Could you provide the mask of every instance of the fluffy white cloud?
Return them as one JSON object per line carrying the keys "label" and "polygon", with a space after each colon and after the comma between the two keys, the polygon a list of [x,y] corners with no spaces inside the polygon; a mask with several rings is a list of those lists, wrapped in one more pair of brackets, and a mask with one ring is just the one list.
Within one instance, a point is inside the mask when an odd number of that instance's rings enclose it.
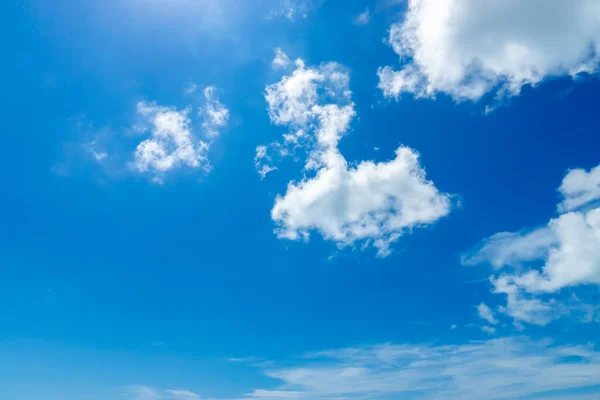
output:
{"label": "fluffy white cloud", "polygon": [[[292,75],[283,77],[281,81],[267,87],[266,93],[269,115],[274,124],[288,126],[291,133],[284,135],[284,143],[274,146],[282,155],[290,146],[306,149],[305,177],[297,182],[290,182],[285,195],[277,197],[271,213],[272,218],[278,225],[276,232],[279,237],[294,240],[302,238],[307,239],[312,229],[320,232],[324,238],[334,241],[340,246],[351,246],[359,242],[366,246],[371,245],[377,248],[379,257],[390,254],[390,244],[394,242],[405,232],[413,228],[433,223],[450,212],[450,200],[448,195],[439,192],[432,182],[426,178],[415,151],[406,147],[399,147],[393,160],[385,162],[362,161],[356,167],[351,167],[338,149],[339,141],[348,133],[351,121],[356,115],[349,88],[349,76],[339,64],[331,63],[308,69],[300,58]],[[260,173],[268,150],[265,146],[257,149],[257,167]]]}
{"label": "fluffy white cloud", "polygon": [[[491,277],[495,292],[506,295],[507,305],[502,310],[517,320],[542,325],[569,311],[568,307],[552,298],[545,300],[546,295],[560,292],[564,288],[585,285],[600,285],[600,208],[594,208],[595,202],[598,198],[597,187],[598,166],[589,172],[578,170],[569,171],[558,191],[565,197],[558,209],[565,212],[550,220],[546,226],[525,232],[507,233],[497,234],[486,240],[474,251],[463,256],[463,263],[470,264],[488,262],[498,269],[503,267],[510,268],[509,272],[500,271],[500,275]],[[571,209],[578,209],[578,211],[566,211]]]}
{"label": "fluffy white cloud", "polygon": [[510,337],[450,345],[434,345],[384,344],[373,346],[329,350],[305,355],[291,367],[271,367],[264,372],[269,376],[280,381],[280,386],[268,391],[255,391],[259,398],[269,398],[268,392],[275,398],[300,398],[312,400],[321,400],[338,398],[351,399],[379,399],[413,397],[432,399],[457,399],[466,400],[487,398],[510,399],[533,396],[557,395],[552,391],[560,391],[600,384],[600,354],[591,346],[558,346],[548,340],[533,340],[526,337]]}
{"label": "fluffy white cloud", "polygon": [[405,63],[398,71],[385,66],[379,69],[380,86],[385,96],[398,98],[402,93],[409,93],[417,97],[432,97],[439,93],[445,93],[457,100],[478,100],[486,93],[495,92],[498,97],[517,95],[524,85],[536,85],[548,77],[575,76],[583,72],[595,73],[600,56],[600,3],[595,0],[503,0],[410,0],[404,20],[391,26],[389,34],[389,41],[394,50]]}
{"label": "fluffy white cloud", "polygon": [[[192,106],[180,110],[173,107],[158,106],[155,102],[138,102],[137,107],[138,114],[142,117],[143,121],[134,125],[134,131],[140,133],[150,132],[151,138],[144,140],[138,144],[134,154],[133,168],[139,172],[152,174],[155,182],[162,183],[167,173],[179,168],[201,169],[207,173],[210,169],[210,163],[207,157],[211,142],[199,139],[193,132],[191,116]],[[203,91],[204,104],[200,107],[198,114],[202,119],[202,126],[206,136],[213,141],[220,134],[220,130],[226,126],[229,118],[229,110],[216,98],[214,86],[208,86]],[[193,84],[194,90],[198,86]]]}
{"label": "fluffy white cloud", "polygon": [[144,140],[138,145],[134,155],[135,159],[134,166],[139,172],[150,172],[154,174],[156,181],[161,181],[165,173],[173,169],[185,166],[192,168],[209,168],[208,160],[206,156],[209,147],[207,143],[195,138],[191,131],[189,115],[191,109],[178,110],[173,108],[159,106],[154,103],[140,102],[137,107],[138,113],[146,118],[151,127],[152,138]]}
{"label": "fluffy white cloud", "polygon": [[213,86],[209,86],[204,89],[203,93],[206,101],[206,103],[200,111],[200,115],[204,116],[204,121],[202,125],[207,135],[212,138],[219,136],[220,132],[219,130],[227,125],[229,117],[229,110],[223,106],[223,104],[217,99],[215,94],[216,88]]}
{"label": "fluffy white cloud", "polygon": [[558,210],[562,212],[574,210],[585,205],[596,201],[600,199],[600,165],[588,171],[581,169],[570,170],[564,178],[559,190],[564,199],[558,206]]}

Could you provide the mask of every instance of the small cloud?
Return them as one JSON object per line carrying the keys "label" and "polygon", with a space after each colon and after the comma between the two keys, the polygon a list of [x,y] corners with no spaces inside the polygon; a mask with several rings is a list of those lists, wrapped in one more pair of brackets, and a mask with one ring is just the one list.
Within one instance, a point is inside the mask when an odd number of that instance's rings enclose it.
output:
{"label": "small cloud", "polygon": [[231,358],[226,358],[226,360],[235,363],[255,363],[261,361],[262,359],[255,357],[229,357]]}
{"label": "small cloud", "polygon": [[494,317],[494,313],[493,312],[486,304],[482,303],[477,306],[476,305],[477,312],[478,310],[479,317],[485,320],[489,323],[493,325],[497,325],[498,324],[498,320]]}
{"label": "small cloud", "polygon": [[92,150],[92,153],[95,159],[99,162],[108,157],[108,154],[105,152],[99,152],[99,153]]}
{"label": "small cloud", "polygon": [[458,327],[457,326],[456,324],[452,324],[450,327],[451,330],[454,330]]}
{"label": "small cloud", "polygon": [[488,326],[485,326],[481,327],[481,330],[486,333],[491,335],[496,333],[496,328]]}
{"label": "small cloud", "polygon": [[199,86],[196,83],[192,83],[186,88],[185,93],[187,94],[191,94],[196,92]]}
{"label": "small cloud", "polygon": [[200,397],[199,395],[190,391],[184,390],[166,390],[167,393],[173,398],[181,400],[190,400],[199,399]]}
{"label": "small cloud", "polygon": [[364,11],[356,16],[355,15],[354,21],[353,21],[355,25],[364,26],[369,24],[370,20],[370,9],[367,7]]}
{"label": "small cloud", "polygon": [[125,388],[125,394],[129,399],[134,400],[158,400],[162,398],[160,392],[150,387],[143,385],[132,385]]}
{"label": "small cloud", "polygon": [[275,51],[275,56],[273,60],[272,61],[272,65],[274,69],[282,68],[287,67],[291,63],[289,58],[287,54],[283,52],[281,48],[276,48]]}

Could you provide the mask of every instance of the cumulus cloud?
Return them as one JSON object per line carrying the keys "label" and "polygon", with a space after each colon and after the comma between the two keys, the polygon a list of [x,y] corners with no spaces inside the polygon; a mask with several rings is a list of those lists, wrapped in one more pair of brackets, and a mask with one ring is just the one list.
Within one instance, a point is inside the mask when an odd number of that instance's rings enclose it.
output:
{"label": "cumulus cloud", "polygon": [[403,92],[419,97],[433,97],[438,93],[446,93],[458,101],[479,99],[487,93],[495,93],[498,98],[518,95],[524,85],[536,85],[548,78],[596,72],[600,55],[600,4],[594,0],[535,0],[531,1],[513,0],[410,0],[404,20],[391,26],[389,33],[389,43],[404,63],[398,71],[388,66],[379,68],[379,86],[386,97],[398,98]]}
{"label": "cumulus cloud", "polygon": [[[266,88],[266,97],[270,119],[276,125],[288,126],[289,130],[282,143],[269,146],[281,155],[289,154],[290,150],[300,148],[306,150],[305,175],[301,180],[289,182],[286,194],[277,196],[271,215],[278,226],[276,230],[278,237],[294,240],[308,239],[311,231],[318,231],[324,238],[334,241],[341,247],[361,244],[376,247],[379,257],[390,255],[390,246],[403,234],[413,228],[432,224],[450,212],[450,196],[439,192],[433,183],[427,179],[416,152],[408,147],[398,147],[392,160],[383,162],[363,161],[352,167],[338,149],[339,142],[349,132],[351,123],[356,114],[349,85],[349,74],[337,63],[327,63],[317,67],[307,67],[300,58],[295,62],[296,68],[292,73]],[[257,152],[257,168],[260,172],[264,165],[261,161],[267,158],[268,147],[258,147]]]}
{"label": "cumulus cloud", "polygon": [[183,167],[209,169],[209,163],[206,155],[209,147],[208,143],[198,140],[192,133],[189,116],[191,109],[178,110],[174,108],[159,106],[155,103],[139,102],[137,108],[139,114],[146,118],[151,127],[152,137],[143,141],[138,145],[134,154],[134,167],[140,172],[149,172],[154,174],[154,179],[159,182],[163,179],[165,173],[176,168]]}
{"label": "cumulus cloud", "polygon": [[[208,86],[203,91],[204,104],[199,107],[198,115],[202,121],[201,125],[208,140],[199,139],[193,132],[192,111],[192,106],[181,109],[159,105],[155,102],[148,102],[142,101],[137,104],[137,112],[143,121],[134,125],[134,131],[138,133],[150,133],[151,137],[138,144],[134,154],[133,169],[141,173],[148,173],[153,175],[153,181],[159,183],[163,182],[167,173],[183,168],[208,172],[210,168],[208,153],[212,140],[219,136],[220,132],[227,124],[229,117],[229,110],[223,106],[216,96],[214,86]],[[99,161],[107,157],[100,154],[95,158],[101,157]]]}
{"label": "cumulus cloud", "polygon": [[279,380],[280,385],[270,390],[255,391],[249,398],[298,398],[321,400],[338,398],[351,399],[404,398],[403,396],[433,399],[446,399],[453,398],[465,400],[489,398],[492,392],[495,399],[510,399],[533,396],[555,395],[554,391],[573,389],[600,384],[600,354],[590,346],[558,346],[547,340],[535,340],[525,337],[509,337],[451,345],[407,344],[383,344],[371,346],[328,350],[305,355],[291,367],[272,367],[264,371],[267,376]]}
{"label": "cumulus cloud", "polygon": [[589,172],[582,170],[572,170],[565,177],[558,191],[563,195],[563,200],[557,208],[563,213],[550,220],[546,226],[532,230],[510,233],[497,234],[485,240],[473,251],[463,255],[463,263],[468,264],[489,263],[499,270],[498,275],[490,277],[495,292],[506,295],[507,305],[502,310],[517,320],[540,325],[544,325],[553,319],[570,311],[568,307],[547,295],[557,294],[564,288],[573,288],[584,285],[600,285],[600,209],[595,201],[599,198],[597,173],[598,166]]}

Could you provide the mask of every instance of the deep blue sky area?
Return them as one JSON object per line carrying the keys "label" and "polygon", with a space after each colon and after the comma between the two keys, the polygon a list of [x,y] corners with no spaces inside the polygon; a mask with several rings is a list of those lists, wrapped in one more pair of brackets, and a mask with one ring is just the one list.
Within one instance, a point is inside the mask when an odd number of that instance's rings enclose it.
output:
{"label": "deep blue sky area", "polygon": [[[13,0],[1,4],[3,144],[0,148],[0,275],[0,396],[3,400],[304,399],[506,398],[593,399],[600,391],[593,375],[551,386],[537,383],[552,375],[527,376],[523,393],[506,387],[481,397],[457,376],[431,385],[417,385],[404,376],[417,366],[403,360],[381,365],[353,358],[312,359],[308,354],[319,351],[387,345],[438,352],[445,346],[505,346],[516,372],[530,367],[525,358],[540,353],[541,367],[568,377],[580,363],[590,363],[590,371],[600,371],[600,356],[594,343],[600,335],[599,295],[600,255],[594,255],[588,276],[549,292],[522,291],[525,298],[547,300],[558,316],[543,325],[521,320],[489,281],[503,273],[489,266],[464,263],[464,254],[497,232],[521,232],[545,226],[551,218],[561,218],[559,185],[570,169],[592,170],[599,162],[598,112],[600,87],[595,70],[574,77],[548,67],[534,84],[523,83],[520,92],[502,96],[497,89],[511,77],[501,74],[484,96],[462,100],[451,89],[435,88],[432,96],[406,92],[395,98],[383,94],[377,68],[419,64],[418,55],[399,57],[388,42],[390,27],[405,20],[419,1],[343,1],[131,0],[127,1]],[[372,243],[361,239],[345,248],[312,225],[309,241],[280,239],[274,231],[279,225],[270,214],[278,195],[284,197],[288,184],[302,181],[306,149],[277,161],[277,169],[261,180],[255,168],[255,147],[279,141],[290,128],[270,120],[265,90],[295,70],[293,64],[282,70],[271,66],[276,47],[313,69],[336,61],[347,75],[356,114],[338,147],[351,167],[367,159],[376,163],[392,160],[400,144],[418,152],[421,167],[440,193],[449,194],[449,211],[434,222],[405,228],[387,257],[378,257]],[[152,127],[140,133],[134,128],[145,120],[135,108],[143,101],[190,113],[192,135],[204,137],[200,108],[210,102],[198,88],[214,86],[229,118],[209,149],[210,172],[182,166],[160,175],[135,169],[135,146],[151,136]],[[550,263],[544,257],[520,261],[511,274]],[[563,347],[587,349],[581,360],[556,357]],[[343,386],[345,373],[356,373],[359,387]],[[312,379],[281,377],[300,367]],[[452,358],[437,354],[420,358],[450,364]],[[476,306],[486,303],[493,315],[489,321]],[[399,378],[375,378],[391,367]],[[339,367],[341,372],[333,379],[324,370]],[[405,378],[409,389],[394,388]],[[473,0],[446,2],[472,6]],[[460,52],[458,39],[447,47]],[[468,16],[449,23],[467,24]],[[513,375],[504,368],[495,376]],[[369,21],[356,19],[365,11]],[[478,360],[493,352],[481,351]]]}

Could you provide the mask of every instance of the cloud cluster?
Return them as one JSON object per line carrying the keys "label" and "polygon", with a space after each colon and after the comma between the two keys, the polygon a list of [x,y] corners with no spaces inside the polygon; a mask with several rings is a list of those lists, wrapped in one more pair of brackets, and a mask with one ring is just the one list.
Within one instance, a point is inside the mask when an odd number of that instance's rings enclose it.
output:
{"label": "cloud cluster", "polygon": [[600,4],[594,0],[534,0],[530,1],[514,0],[410,0],[404,20],[391,26],[389,33],[389,42],[404,63],[398,71],[388,66],[379,68],[379,85],[386,97],[398,98],[403,92],[419,97],[433,97],[438,93],[446,93],[458,101],[479,99],[487,93],[494,92],[498,98],[517,95],[524,85],[535,85],[547,78],[596,72],[600,55]]}
{"label": "cloud cluster", "polygon": [[[540,325],[544,325],[561,315],[569,312],[571,308],[549,295],[560,293],[562,289],[588,285],[600,285],[600,209],[597,202],[600,198],[600,168],[596,167],[590,171],[578,169],[569,171],[564,178],[559,190],[564,199],[558,206],[559,215],[551,220],[543,227],[515,232],[503,232],[486,239],[474,250],[463,255],[463,263],[469,265],[488,263],[500,272],[490,278],[495,292],[506,295],[507,303],[501,310],[518,321]],[[594,316],[586,315],[588,320]]]}
{"label": "cloud cluster", "polygon": [[137,112],[143,119],[143,123],[138,124],[134,127],[137,131],[144,132],[149,131],[152,136],[138,144],[134,153],[133,169],[141,173],[149,173],[153,175],[153,182],[162,183],[167,173],[179,168],[200,169],[206,172],[210,170],[210,163],[207,156],[210,146],[210,141],[219,136],[220,130],[226,126],[229,118],[229,111],[219,101],[215,96],[215,87],[209,86],[203,90],[205,102],[197,114],[203,119],[202,126],[208,140],[203,140],[197,137],[193,132],[191,116],[192,109],[191,105],[181,110],[171,107],[160,106],[153,102],[138,102],[137,107]]}
{"label": "cloud cluster", "polygon": [[391,252],[390,247],[402,234],[416,227],[432,224],[450,212],[450,196],[439,192],[433,183],[427,179],[416,152],[408,147],[399,147],[393,160],[382,162],[363,161],[352,167],[339,151],[338,143],[349,132],[351,122],[356,114],[349,85],[349,75],[339,64],[329,63],[316,67],[307,67],[299,58],[292,73],[266,88],[266,97],[270,119],[274,124],[289,127],[289,133],[285,134],[283,142],[257,148],[256,162],[258,170],[263,176],[271,166],[261,162],[270,158],[267,150],[272,149],[283,155],[298,147],[307,151],[303,179],[289,183],[286,194],[277,196],[271,215],[278,226],[276,230],[278,237],[294,240],[308,238],[311,231],[316,230],[326,239],[336,242],[340,247],[351,246],[360,243],[364,246],[374,246],[379,256],[387,256]]}
{"label": "cloud cluster", "polygon": [[436,345],[384,344],[371,346],[330,350],[305,355],[292,366],[267,369],[265,374],[281,382],[280,386],[271,390],[256,390],[246,398],[275,399],[300,399],[321,400],[338,398],[351,399],[369,399],[410,398],[479,400],[484,398],[511,399],[600,384],[600,354],[589,346],[557,346],[547,340],[535,340],[525,337],[511,337],[452,345]]}

